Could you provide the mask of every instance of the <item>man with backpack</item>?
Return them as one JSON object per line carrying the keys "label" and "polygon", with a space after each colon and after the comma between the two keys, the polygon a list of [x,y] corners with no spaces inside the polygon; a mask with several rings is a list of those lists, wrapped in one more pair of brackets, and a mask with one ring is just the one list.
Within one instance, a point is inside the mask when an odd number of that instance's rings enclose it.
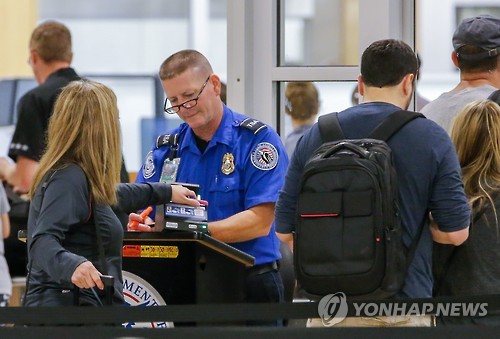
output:
{"label": "man with backpack", "polygon": [[[280,238],[295,246],[294,259],[298,281],[304,290],[318,296],[342,292],[348,297],[388,298],[430,298],[432,294],[432,241],[445,244],[459,245],[467,239],[470,216],[470,210],[463,188],[460,168],[454,148],[445,130],[430,120],[401,111],[408,108],[413,94],[418,67],[416,55],[407,44],[398,40],[388,39],[374,42],[363,52],[358,86],[364,102],[338,113],[339,131],[330,131],[334,117],[326,115],[323,119],[329,124],[315,125],[299,140],[276,205],[275,214],[276,228]],[[361,318],[348,319],[353,326],[399,325],[414,326],[431,326],[431,317],[413,317],[371,320]],[[311,168],[311,164],[321,164],[323,160],[334,161],[327,166]],[[385,126],[374,131],[383,120]],[[403,259],[393,262],[395,256]],[[385,173],[394,170],[395,174]]]}

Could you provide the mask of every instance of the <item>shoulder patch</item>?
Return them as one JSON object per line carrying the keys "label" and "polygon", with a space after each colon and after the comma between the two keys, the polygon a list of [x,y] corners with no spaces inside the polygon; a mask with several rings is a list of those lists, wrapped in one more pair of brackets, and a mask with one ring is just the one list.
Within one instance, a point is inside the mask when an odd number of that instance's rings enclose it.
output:
{"label": "shoulder patch", "polygon": [[275,168],[278,162],[278,152],[276,148],[271,143],[263,142],[258,144],[251,154],[251,161],[254,166],[258,169],[268,171],[266,170],[271,170]]}
{"label": "shoulder patch", "polygon": [[166,145],[171,146],[176,146],[178,141],[178,134],[165,134],[157,137],[156,143],[156,147],[157,149],[161,147]]}
{"label": "shoulder patch", "polygon": [[263,130],[267,128],[267,125],[260,121],[252,118],[248,118],[244,120],[240,123],[241,128],[242,127],[244,127],[250,130],[255,134],[256,134]]}
{"label": "shoulder patch", "polygon": [[148,179],[152,177],[155,173],[155,169],[153,157],[153,153],[151,150],[147,155],[147,156],[143,165],[143,175],[144,179]]}

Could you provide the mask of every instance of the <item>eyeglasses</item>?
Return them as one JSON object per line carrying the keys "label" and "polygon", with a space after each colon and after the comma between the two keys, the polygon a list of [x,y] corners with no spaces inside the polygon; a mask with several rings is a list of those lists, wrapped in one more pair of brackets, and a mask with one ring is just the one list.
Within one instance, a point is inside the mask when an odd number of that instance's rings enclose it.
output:
{"label": "eyeglasses", "polygon": [[196,98],[191,99],[184,102],[178,105],[176,105],[168,107],[169,100],[167,97],[164,104],[164,111],[168,114],[174,114],[178,112],[179,112],[181,107],[188,109],[195,107],[200,97],[210,78],[210,74],[202,86]]}

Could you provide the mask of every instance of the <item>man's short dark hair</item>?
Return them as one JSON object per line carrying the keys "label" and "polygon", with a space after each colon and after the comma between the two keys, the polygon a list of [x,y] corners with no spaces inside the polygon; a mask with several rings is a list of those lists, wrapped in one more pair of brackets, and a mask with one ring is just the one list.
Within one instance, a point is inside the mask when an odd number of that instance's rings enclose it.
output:
{"label": "man's short dark hair", "polygon": [[363,53],[361,61],[361,75],[364,83],[369,86],[378,87],[394,86],[400,83],[405,76],[409,74],[414,74],[416,79],[418,72],[418,62],[415,52],[407,44],[402,41],[393,39],[386,39],[377,41],[371,44]]}

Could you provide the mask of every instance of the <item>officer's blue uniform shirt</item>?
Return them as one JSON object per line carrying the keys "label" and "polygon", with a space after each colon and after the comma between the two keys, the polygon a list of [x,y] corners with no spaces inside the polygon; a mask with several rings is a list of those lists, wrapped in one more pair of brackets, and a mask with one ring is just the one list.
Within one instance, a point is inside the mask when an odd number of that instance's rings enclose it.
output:
{"label": "officer's blue uniform shirt", "polygon": [[[279,136],[273,129],[257,121],[257,128],[239,126],[248,117],[233,111],[224,105],[224,111],[221,124],[202,155],[198,147],[192,130],[185,122],[169,134],[179,134],[178,140],[179,149],[176,157],[181,157],[176,179],[177,182],[195,183],[200,185],[199,193],[203,199],[208,201],[208,221],[215,221],[223,219],[262,203],[276,202],[279,191],[283,184],[288,162],[288,157]],[[275,234],[274,222],[267,236],[243,242],[234,243],[230,245],[255,257],[255,265],[271,262],[280,258],[279,241]],[[136,182],[159,182],[164,162],[170,151],[169,145],[152,148],[137,176]]]}

